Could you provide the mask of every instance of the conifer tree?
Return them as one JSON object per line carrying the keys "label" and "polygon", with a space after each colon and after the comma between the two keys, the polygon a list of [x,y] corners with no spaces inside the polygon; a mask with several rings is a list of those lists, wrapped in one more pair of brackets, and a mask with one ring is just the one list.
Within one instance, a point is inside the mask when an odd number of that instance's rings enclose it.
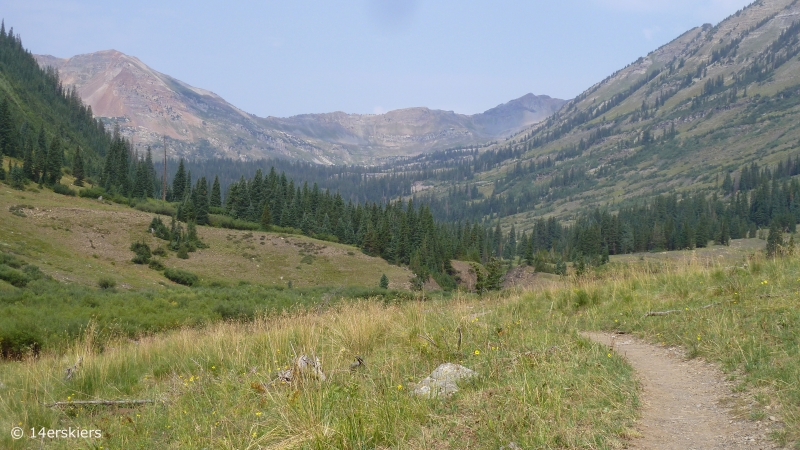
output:
{"label": "conifer tree", "polygon": [[219,181],[218,176],[215,175],[214,181],[212,186],[211,193],[209,201],[209,206],[212,207],[218,208],[222,206],[221,195],[221,189]]}
{"label": "conifer tree", "polygon": [[192,192],[192,197],[196,212],[196,221],[198,225],[207,225],[209,222],[209,205],[208,184],[205,177],[201,177],[197,182],[195,188]]}
{"label": "conifer tree", "polygon": [[61,140],[59,136],[55,136],[51,143],[47,156],[47,183],[50,185],[54,185],[60,182],[62,175],[61,169],[63,162],[63,152]]}
{"label": "conifer tree", "polygon": [[44,129],[42,126],[39,130],[35,148],[33,168],[34,181],[41,183],[43,183],[47,172],[47,144]]}
{"label": "conifer tree", "polygon": [[389,280],[385,273],[380,277],[379,287],[383,289],[388,289],[389,285]]}
{"label": "conifer tree", "polygon": [[74,185],[77,186],[83,186],[83,181],[85,177],[84,165],[83,160],[82,154],[80,146],[78,146],[75,151],[73,159],[73,164],[72,171],[75,178]]}
{"label": "conifer tree", "polygon": [[172,183],[172,201],[183,201],[185,196],[186,190],[186,185],[187,181],[183,158],[180,159],[179,165]]}
{"label": "conifer tree", "polygon": [[[25,140],[23,155],[23,172],[26,178],[32,180],[34,179],[33,170],[33,147],[32,142],[30,138]],[[3,166],[0,164],[0,168]]]}
{"label": "conifer tree", "polygon": [[268,204],[264,206],[260,219],[260,224],[263,229],[267,231],[271,229],[272,221],[269,205]]}

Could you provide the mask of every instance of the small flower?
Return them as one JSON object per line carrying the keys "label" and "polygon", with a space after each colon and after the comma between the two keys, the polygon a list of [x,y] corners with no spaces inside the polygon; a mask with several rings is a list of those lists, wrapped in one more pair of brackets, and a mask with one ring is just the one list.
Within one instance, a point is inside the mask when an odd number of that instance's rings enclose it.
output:
{"label": "small flower", "polygon": [[698,342],[699,341],[701,340],[701,336],[699,334],[697,337]]}
{"label": "small flower", "polygon": [[399,384],[397,387],[398,390],[402,390],[403,388],[403,386]]}
{"label": "small flower", "polygon": [[217,368],[214,366],[212,366],[211,369],[214,370]]}
{"label": "small flower", "polygon": [[480,350],[476,349],[474,352],[474,355],[480,355]]}
{"label": "small flower", "polygon": [[260,416],[263,414],[261,413],[263,412],[259,411],[255,413],[256,416]]}
{"label": "small flower", "polygon": [[254,438],[256,437],[256,433],[254,431],[252,434],[253,439]]}
{"label": "small flower", "polygon": [[609,358],[611,358],[612,354],[611,356],[611,353],[608,353],[607,356]]}

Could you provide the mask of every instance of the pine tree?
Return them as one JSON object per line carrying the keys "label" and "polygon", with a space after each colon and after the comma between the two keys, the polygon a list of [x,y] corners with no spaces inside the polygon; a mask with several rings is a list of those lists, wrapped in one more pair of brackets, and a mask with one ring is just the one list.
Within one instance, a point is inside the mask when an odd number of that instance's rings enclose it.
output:
{"label": "pine tree", "polygon": [[783,243],[783,231],[778,225],[777,221],[773,221],[770,225],[768,239],[767,237],[766,253],[768,257],[774,257],[778,255],[780,251],[780,248]]}
{"label": "pine tree", "polygon": [[63,152],[61,138],[57,135],[52,141],[47,156],[47,160],[46,164],[47,168],[47,183],[50,185],[54,185],[60,182],[62,176]]}
{"label": "pine tree", "polygon": [[389,280],[385,273],[380,277],[379,287],[383,289],[388,289],[389,285]]}
{"label": "pine tree", "polygon": [[40,128],[36,142],[34,157],[33,169],[34,181],[41,183],[43,183],[47,172],[47,146],[44,128]]}
{"label": "pine tree", "polygon": [[218,176],[215,175],[214,181],[212,186],[210,200],[209,198],[209,203],[210,207],[216,208],[220,208],[222,206],[221,195],[221,189],[219,181]]}
{"label": "pine tree", "polygon": [[[33,170],[33,147],[32,142],[30,138],[25,140],[23,155],[23,172],[26,178],[32,180],[34,179]],[[0,164],[0,168],[2,168],[2,164]]]}
{"label": "pine tree", "polygon": [[210,209],[208,191],[208,184],[205,177],[201,177],[197,182],[195,189],[192,192],[192,196],[196,211],[196,220],[198,225],[207,225],[209,222],[209,215]]}
{"label": "pine tree", "polygon": [[184,165],[184,161],[181,157],[181,159],[172,184],[172,201],[183,201],[185,196],[186,190],[186,184],[187,180],[186,175],[186,171]]}
{"label": "pine tree", "polygon": [[83,160],[82,154],[80,146],[78,146],[75,151],[73,159],[73,164],[72,171],[75,178],[74,185],[77,186],[83,186],[83,181],[85,177],[84,165]]}
{"label": "pine tree", "polygon": [[272,217],[270,213],[270,209],[268,204],[264,206],[260,219],[260,224],[262,228],[267,231],[271,229],[272,221]]}

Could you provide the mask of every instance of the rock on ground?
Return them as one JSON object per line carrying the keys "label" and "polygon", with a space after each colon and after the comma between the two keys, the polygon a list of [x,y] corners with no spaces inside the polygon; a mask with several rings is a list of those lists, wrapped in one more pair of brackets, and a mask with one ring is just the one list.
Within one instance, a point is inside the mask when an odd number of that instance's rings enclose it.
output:
{"label": "rock on ground", "polygon": [[457,384],[460,381],[470,379],[478,375],[477,372],[460,365],[451,363],[444,363],[439,366],[427,377],[418,383],[414,389],[413,394],[422,397],[430,398],[445,397],[452,395],[459,390]]}

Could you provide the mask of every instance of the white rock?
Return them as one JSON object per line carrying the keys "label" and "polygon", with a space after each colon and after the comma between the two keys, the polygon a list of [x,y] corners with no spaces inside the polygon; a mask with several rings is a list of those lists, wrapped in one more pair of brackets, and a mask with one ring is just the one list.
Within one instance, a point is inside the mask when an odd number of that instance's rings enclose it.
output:
{"label": "white rock", "polygon": [[427,377],[418,383],[413,390],[413,394],[419,396],[429,398],[446,397],[451,395],[459,390],[457,384],[458,381],[470,379],[478,375],[477,372],[460,365],[451,363],[444,363],[439,366]]}

